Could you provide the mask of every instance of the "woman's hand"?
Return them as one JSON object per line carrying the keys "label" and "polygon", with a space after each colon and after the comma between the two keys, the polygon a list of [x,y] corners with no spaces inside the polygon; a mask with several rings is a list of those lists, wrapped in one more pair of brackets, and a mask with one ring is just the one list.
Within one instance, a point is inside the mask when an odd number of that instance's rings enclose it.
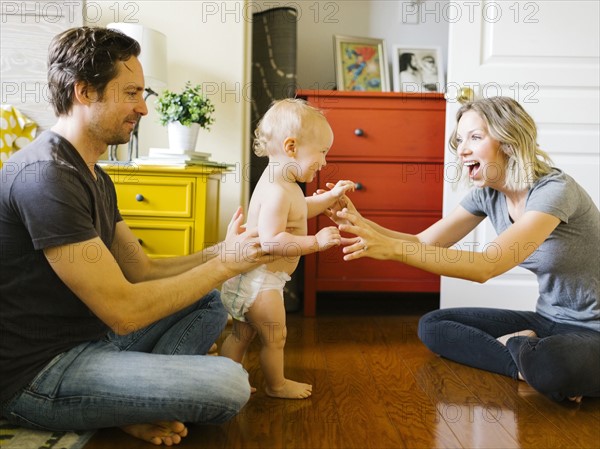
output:
{"label": "woman's hand", "polygon": [[[352,202],[349,197],[344,194],[340,197],[337,200],[332,206],[326,209],[323,213],[333,221],[337,225],[345,224],[349,224],[349,222],[340,218],[337,213],[345,208],[346,209],[356,215],[361,216]],[[326,186],[327,188],[332,189],[337,185],[332,183],[327,183]],[[315,194],[321,194],[326,192],[326,190],[320,189],[315,192]]]}
{"label": "woman's hand", "polygon": [[394,243],[392,239],[383,235],[372,228],[360,214],[352,212],[345,208],[337,213],[338,218],[343,220],[344,224],[339,224],[339,231],[346,232],[358,236],[354,238],[342,238],[344,256],[344,260],[348,261],[365,257],[370,257],[376,259],[385,260],[390,259],[393,252]]}

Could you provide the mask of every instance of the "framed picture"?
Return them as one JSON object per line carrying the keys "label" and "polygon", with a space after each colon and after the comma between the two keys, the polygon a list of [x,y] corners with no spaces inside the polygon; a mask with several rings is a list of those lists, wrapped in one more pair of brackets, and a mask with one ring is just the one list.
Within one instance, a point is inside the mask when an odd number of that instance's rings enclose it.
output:
{"label": "framed picture", "polygon": [[440,47],[422,47],[394,45],[393,50],[393,59],[392,63],[393,71],[393,84],[395,92],[443,92],[445,87],[444,80],[444,67],[442,63],[442,57]]}
{"label": "framed picture", "polygon": [[387,60],[385,50],[385,44],[383,39],[366,38],[334,35],[334,44],[335,66],[337,89],[343,91],[377,91],[384,92],[390,90]]}

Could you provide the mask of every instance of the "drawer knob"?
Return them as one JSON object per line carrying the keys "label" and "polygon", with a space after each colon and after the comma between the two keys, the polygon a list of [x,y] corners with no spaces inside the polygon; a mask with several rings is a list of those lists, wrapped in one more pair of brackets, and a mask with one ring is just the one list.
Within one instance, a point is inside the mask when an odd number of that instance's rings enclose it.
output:
{"label": "drawer knob", "polygon": [[143,244],[144,244],[142,239],[138,238],[138,241],[141,246],[143,246]]}
{"label": "drawer knob", "polygon": [[364,185],[362,183],[358,182],[356,183],[355,184],[355,189],[358,190],[362,190],[364,189]]}
{"label": "drawer knob", "polygon": [[136,201],[140,202],[144,201],[144,196],[141,194],[136,194],[135,198],[136,200]]}
{"label": "drawer knob", "polygon": [[356,128],[354,131],[354,134],[359,137],[364,135],[364,130],[360,128]]}

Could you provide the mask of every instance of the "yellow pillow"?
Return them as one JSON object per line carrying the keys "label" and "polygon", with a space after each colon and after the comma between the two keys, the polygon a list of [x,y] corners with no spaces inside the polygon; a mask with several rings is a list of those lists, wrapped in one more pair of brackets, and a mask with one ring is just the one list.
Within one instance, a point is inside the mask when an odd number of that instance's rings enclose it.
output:
{"label": "yellow pillow", "polygon": [[0,166],[16,151],[20,149],[36,138],[37,126],[35,122],[24,115],[14,107],[10,105],[3,104],[0,108]]}

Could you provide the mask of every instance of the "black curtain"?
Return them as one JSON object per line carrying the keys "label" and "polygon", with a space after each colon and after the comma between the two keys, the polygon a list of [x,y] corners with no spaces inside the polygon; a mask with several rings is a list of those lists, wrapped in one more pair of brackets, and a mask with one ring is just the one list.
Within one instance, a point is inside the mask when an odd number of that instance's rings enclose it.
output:
{"label": "black curtain", "polygon": [[[278,7],[259,12],[253,15],[252,33],[252,72],[251,93],[252,97],[251,112],[251,142],[258,123],[274,100],[295,97],[297,86],[297,26],[298,16],[296,8],[286,7]],[[284,294],[284,300],[287,311],[296,311],[301,307],[300,301],[303,282],[303,265],[302,261],[285,287]],[[254,190],[255,186],[268,163],[268,157],[256,157],[251,144],[250,165],[250,195]]]}
{"label": "black curtain", "polygon": [[[252,140],[254,131],[259,121],[274,100],[294,97],[297,85],[296,67],[297,63],[297,10],[289,7],[279,7],[253,14],[252,73],[251,93],[252,97],[251,126]],[[268,157],[257,157],[251,149],[251,163],[250,172],[251,194],[268,162]]]}

